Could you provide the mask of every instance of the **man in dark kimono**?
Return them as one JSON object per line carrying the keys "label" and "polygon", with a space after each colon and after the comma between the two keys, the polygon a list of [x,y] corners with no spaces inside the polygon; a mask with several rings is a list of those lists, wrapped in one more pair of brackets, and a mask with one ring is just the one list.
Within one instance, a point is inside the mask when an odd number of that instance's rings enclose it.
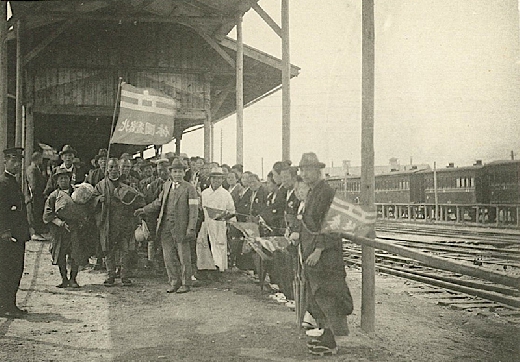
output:
{"label": "man in dark kimono", "polygon": [[19,309],[16,304],[16,294],[18,290],[24,267],[25,242],[31,238],[28,224],[24,197],[16,178],[22,169],[23,148],[11,148],[3,151],[4,157],[4,166],[5,172],[0,177],[0,316],[13,317],[20,317],[27,313],[27,311]]}
{"label": "man in dark kimono", "polygon": [[300,234],[300,244],[304,265],[304,271],[306,279],[307,303],[307,308],[323,330],[323,334],[308,343],[309,350],[313,354],[322,356],[336,354],[337,348],[335,337],[348,335],[347,315],[351,314],[353,309],[352,298],[345,279],[346,275],[342,254],[342,241],[340,236],[321,233],[321,226],[333,200],[335,191],[322,179],[322,170],[325,166],[314,153],[304,153],[299,165],[302,179],[310,188],[305,204],[305,209],[302,216],[302,226]]}
{"label": "man in dark kimono", "polygon": [[46,239],[42,236],[45,233],[46,229],[43,223],[42,217],[45,200],[44,192],[47,182],[42,169],[42,163],[43,157],[41,152],[36,151],[31,156],[31,163],[26,171],[27,187],[27,193],[26,198],[29,224],[32,230],[32,239],[38,241],[42,241]]}
{"label": "man in dark kimono", "polygon": [[121,181],[118,160],[112,157],[107,164],[107,177],[97,184],[94,191],[94,204],[96,215],[96,222],[99,229],[101,244],[106,256],[105,260],[108,276],[104,283],[105,286],[112,286],[115,284],[117,256],[120,252],[121,266],[120,274],[122,284],[127,287],[133,283],[128,276],[129,268],[128,250],[135,250],[135,241],[133,237],[135,226],[135,220],[133,216],[134,209],[133,205],[128,205],[122,202],[121,197],[118,196],[122,187],[129,187]]}

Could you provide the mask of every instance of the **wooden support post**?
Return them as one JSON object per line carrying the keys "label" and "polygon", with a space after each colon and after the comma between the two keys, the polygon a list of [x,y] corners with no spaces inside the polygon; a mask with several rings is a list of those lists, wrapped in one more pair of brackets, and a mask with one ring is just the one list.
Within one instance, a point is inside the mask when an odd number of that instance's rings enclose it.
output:
{"label": "wooden support post", "polygon": [[15,136],[15,147],[23,147],[24,140],[23,139],[23,124],[22,116],[23,118],[22,109],[23,96],[22,91],[23,72],[22,70],[23,66],[22,51],[21,47],[22,45],[22,24],[20,20],[17,20],[15,24],[16,42],[16,75],[16,113],[15,117],[16,121]]}
{"label": "wooden support post", "polygon": [[461,208],[458,206],[456,206],[456,222],[459,223],[461,219],[460,216]]}
{"label": "wooden support post", "polygon": [[237,129],[236,136],[236,164],[243,164],[243,94],[243,60],[244,52],[243,45],[242,22],[242,17],[240,14],[237,18],[237,26],[236,24],[237,31],[236,76],[236,125]]}
{"label": "wooden support post", "polygon": [[500,210],[499,206],[496,207],[495,216],[495,221],[497,225],[498,226],[500,222],[499,214]]}
{"label": "wooden support post", "polygon": [[[362,155],[361,178],[361,185],[360,204],[374,207],[375,197],[374,158],[374,116],[375,72],[375,37],[374,14],[374,0],[363,0],[362,3],[362,144],[361,151]],[[375,255],[374,248],[363,244],[362,249],[362,294],[361,317],[361,328],[366,332],[370,333],[375,331]]]}
{"label": "wooden support post", "polygon": [[181,146],[182,136],[177,136],[175,139],[175,144],[176,148],[175,153],[176,155],[180,155],[181,151]]}
{"label": "wooden support post", "polygon": [[210,142],[211,146],[210,151],[210,161],[213,162],[214,160],[214,147],[215,143],[214,142],[214,124],[212,121],[210,124]]}
{"label": "wooden support post", "polygon": [[411,220],[412,218],[412,213],[413,209],[412,206],[408,205],[407,210],[407,214],[408,212],[407,216],[408,220]]}
{"label": "wooden support post", "polygon": [[291,109],[290,86],[291,69],[290,58],[289,20],[289,0],[282,0],[281,4],[282,8],[281,10],[282,26],[282,160],[290,160],[290,113]]}
{"label": "wooden support post", "polygon": [[211,111],[210,88],[210,84],[209,79],[205,79],[204,88],[204,106],[205,110],[204,129],[204,158],[207,162],[211,161],[211,156],[212,142],[211,138],[212,118]]}
{"label": "wooden support post", "polygon": [[436,162],[434,162],[433,178],[434,186],[434,194],[435,210],[435,214],[434,219],[437,220],[438,218],[439,213],[438,210],[438,192],[437,177],[437,173]]}
{"label": "wooden support post", "polygon": [[3,175],[4,165],[3,150],[8,147],[7,138],[7,104],[8,100],[7,95],[7,39],[8,32],[7,21],[7,1],[1,1],[0,4],[0,171]]}

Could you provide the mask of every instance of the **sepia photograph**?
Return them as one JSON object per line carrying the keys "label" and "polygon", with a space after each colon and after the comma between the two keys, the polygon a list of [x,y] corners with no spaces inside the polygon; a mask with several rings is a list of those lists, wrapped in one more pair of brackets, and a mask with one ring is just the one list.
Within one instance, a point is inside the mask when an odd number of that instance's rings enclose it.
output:
{"label": "sepia photograph", "polygon": [[49,0],[0,2],[0,362],[139,361],[253,362],[257,361],[520,362],[520,0]]}

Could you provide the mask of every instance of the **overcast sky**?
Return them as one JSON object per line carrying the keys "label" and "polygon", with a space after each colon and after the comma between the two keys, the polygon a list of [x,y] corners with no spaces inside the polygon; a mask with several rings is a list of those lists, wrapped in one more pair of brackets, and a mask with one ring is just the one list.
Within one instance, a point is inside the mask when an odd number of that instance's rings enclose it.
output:
{"label": "overcast sky", "polygon": [[[518,5],[517,0],[460,0],[454,1],[408,0],[378,0],[376,4],[376,73],[375,160],[378,165],[388,164],[389,157],[397,157],[403,163],[428,163],[468,165],[480,158],[485,162],[508,158],[512,149],[520,158],[520,63]],[[328,165],[340,166],[343,160],[350,159],[353,165],[360,165],[361,154],[361,0],[299,0],[291,2],[290,17],[291,62],[301,68],[300,75],[291,81],[292,108],[291,113],[291,159],[297,164],[303,152],[313,151]],[[281,154],[281,91],[244,110],[244,160],[245,168],[261,174],[261,158],[264,157],[264,176]],[[244,18],[244,43],[281,58],[281,41],[252,9]],[[235,164],[236,120],[234,116],[215,125],[215,159],[220,162],[220,137],[222,128],[223,140],[222,162]],[[197,131],[183,136],[182,151],[191,155],[203,155],[203,131]],[[260,4],[280,25],[280,0],[260,0]]]}

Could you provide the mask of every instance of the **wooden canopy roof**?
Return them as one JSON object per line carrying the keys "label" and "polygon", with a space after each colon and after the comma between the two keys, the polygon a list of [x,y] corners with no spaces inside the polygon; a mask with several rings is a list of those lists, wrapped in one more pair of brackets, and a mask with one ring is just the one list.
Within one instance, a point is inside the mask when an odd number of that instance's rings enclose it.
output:
{"label": "wooden canopy roof", "polygon": [[195,27],[214,37],[221,38],[231,31],[236,22],[236,17],[248,11],[257,0],[124,0],[101,0],[81,1],[77,0],[61,1],[14,1],[10,2],[13,16],[10,22],[23,17],[29,28],[36,27],[53,22],[75,18],[101,20],[118,18],[122,21],[129,20],[143,22],[171,22],[184,24],[191,27]]}

